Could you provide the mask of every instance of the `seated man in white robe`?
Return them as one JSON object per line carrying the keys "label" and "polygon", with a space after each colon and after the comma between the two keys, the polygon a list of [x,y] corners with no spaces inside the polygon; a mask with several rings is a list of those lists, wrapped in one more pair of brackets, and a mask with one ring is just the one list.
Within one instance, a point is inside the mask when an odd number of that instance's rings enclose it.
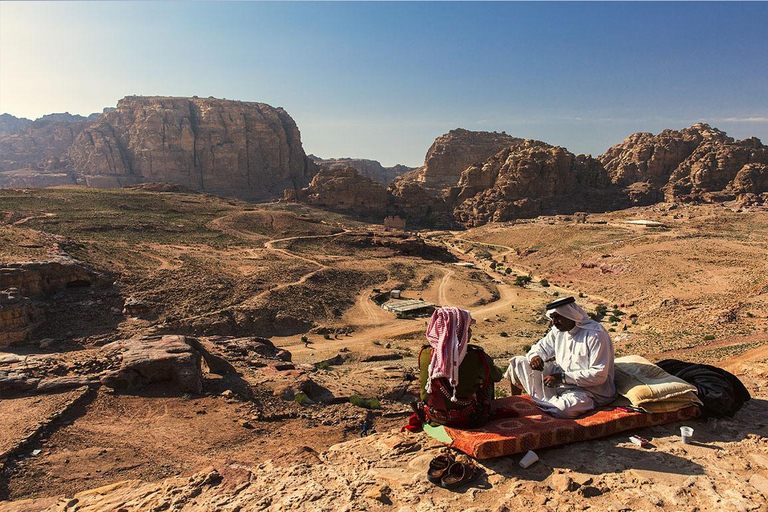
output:
{"label": "seated man in white robe", "polygon": [[583,309],[576,305],[573,297],[557,300],[547,305],[547,315],[552,321],[552,327],[545,336],[534,345],[525,357],[521,356],[512,358],[507,372],[514,393],[521,386],[542,410],[553,416],[563,418],[574,418],[596,407],[610,403],[617,396],[614,381],[614,348],[609,334],[600,323],[592,320]]}

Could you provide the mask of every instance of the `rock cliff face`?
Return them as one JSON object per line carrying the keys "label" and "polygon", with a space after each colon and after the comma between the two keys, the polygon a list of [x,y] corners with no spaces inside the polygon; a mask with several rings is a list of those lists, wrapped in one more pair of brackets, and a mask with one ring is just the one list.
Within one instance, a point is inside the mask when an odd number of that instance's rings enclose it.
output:
{"label": "rock cliff face", "polygon": [[[505,147],[520,143],[523,139],[512,137],[505,133],[489,132],[478,132],[461,129],[455,129],[437,138],[426,154],[424,166],[402,176],[398,181],[412,181],[417,183],[425,190],[432,195],[439,196],[448,188],[456,185],[464,169],[476,163],[481,163]],[[405,188],[402,183],[394,186],[398,188]]]}
{"label": "rock cliff face", "polygon": [[599,158],[609,173],[614,184],[624,187],[631,200],[637,203],[648,204],[662,200],[671,201],[709,199],[719,195],[723,198],[734,194],[766,192],[761,166],[768,165],[768,148],[755,138],[736,141],[721,131],[706,124],[697,124],[679,131],[665,130],[657,135],[646,133],[633,134],[620,144],[614,146]]}
{"label": "rock cliff face", "polygon": [[458,203],[454,211],[454,216],[458,222],[468,226],[478,225],[493,221],[502,221],[541,214],[547,212],[555,213],[587,208],[593,203],[598,192],[607,189],[610,183],[607,173],[600,162],[588,156],[574,154],[561,147],[556,147],[539,141],[527,140],[519,144],[502,150],[482,164],[473,165],[464,170],[451,199]]}
{"label": "rock cliff face", "polygon": [[398,164],[392,167],[383,167],[380,162],[375,160],[347,158],[329,159],[323,159],[314,155],[309,155],[310,160],[319,166],[330,169],[334,169],[351,167],[356,169],[361,175],[385,186],[398,176],[414,170],[413,168]]}
{"label": "rock cliff face", "polygon": [[249,199],[278,198],[286,188],[299,189],[311,180],[314,169],[303,150],[298,129],[292,118],[281,108],[274,108],[266,104],[223,100],[210,98],[126,97],[113,109],[107,110],[99,120],[80,134],[69,152],[77,177],[87,185],[108,187],[128,185],[143,182],[170,182],[206,192]]}
{"label": "rock cliff face", "polygon": [[0,125],[0,187],[26,186],[37,187],[75,183],[67,152],[83,129],[97,118],[98,114],[88,117],[65,113],[44,116],[34,121],[13,118],[16,122],[6,117]]}
{"label": "rock cliff face", "polygon": [[383,214],[387,206],[388,200],[386,189],[380,184],[360,175],[356,169],[351,167],[344,168],[322,169],[317,173],[308,187],[302,189],[295,194],[292,189],[286,190],[285,198],[298,200],[305,203],[336,210],[351,211],[360,214]]}

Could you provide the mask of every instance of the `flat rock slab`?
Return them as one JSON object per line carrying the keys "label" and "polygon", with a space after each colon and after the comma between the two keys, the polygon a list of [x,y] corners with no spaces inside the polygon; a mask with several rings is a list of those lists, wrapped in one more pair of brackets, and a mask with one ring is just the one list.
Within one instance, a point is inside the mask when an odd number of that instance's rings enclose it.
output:
{"label": "flat rock slab", "polygon": [[140,338],[110,343],[102,348],[108,357],[117,357],[121,360],[119,368],[105,373],[100,379],[101,383],[111,388],[120,390],[137,389],[154,382],[170,382],[183,392],[201,393],[203,388],[200,354],[187,343],[186,337],[178,335],[167,335],[157,339],[146,339]]}

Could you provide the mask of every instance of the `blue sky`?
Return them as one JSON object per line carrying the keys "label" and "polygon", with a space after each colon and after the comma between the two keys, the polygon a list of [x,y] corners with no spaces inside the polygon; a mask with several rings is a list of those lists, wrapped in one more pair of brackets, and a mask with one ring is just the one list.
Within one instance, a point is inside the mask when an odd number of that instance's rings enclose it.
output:
{"label": "blue sky", "polygon": [[299,125],[305,150],[325,158],[347,156],[377,159],[386,164],[420,165],[434,138],[454,128],[504,131],[515,136],[540,139],[578,153],[600,154],[632,133],[682,127],[705,121],[737,138],[756,136],[768,143],[768,3],[505,3],[424,3],[182,2],[0,2],[0,111],[31,119],[51,112],[92,113],[114,105],[125,95],[214,96],[283,106]]}

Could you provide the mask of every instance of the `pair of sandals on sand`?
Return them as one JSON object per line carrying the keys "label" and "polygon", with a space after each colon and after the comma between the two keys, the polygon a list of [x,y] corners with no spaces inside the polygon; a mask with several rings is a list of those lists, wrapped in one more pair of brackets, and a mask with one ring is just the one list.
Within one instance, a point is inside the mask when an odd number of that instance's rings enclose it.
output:
{"label": "pair of sandals on sand", "polygon": [[447,450],[446,452],[432,459],[429,464],[429,468],[427,474],[429,480],[436,485],[451,489],[457,488],[468,484],[477,479],[480,474],[479,468],[474,464],[470,462],[465,463],[457,461],[454,454]]}

